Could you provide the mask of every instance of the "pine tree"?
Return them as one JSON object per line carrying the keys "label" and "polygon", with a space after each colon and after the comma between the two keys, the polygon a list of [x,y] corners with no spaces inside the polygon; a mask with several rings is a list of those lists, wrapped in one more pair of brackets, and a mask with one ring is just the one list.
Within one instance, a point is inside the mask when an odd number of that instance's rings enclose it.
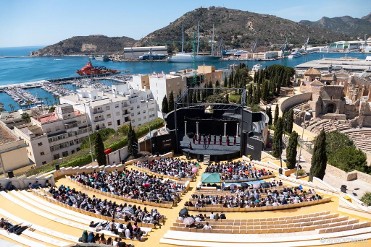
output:
{"label": "pine tree", "polygon": [[215,94],[219,94],[221,90],[220,89],[220,83],[218,79],[215,84],[215,89],[216,87],[215,92]]}
{"label": "pine tree", "polygon": [[278,158],[281,156],[282,152],[282,148],[283,144],[282,144],[283,126],[283,120],[282,118],[278,118],[276,125],[275,123],[275,128],[273,141],[272,154],[274,157]]}
{"label": "pine tree", "polygon": [[262,85],[262,91],[261,89],[262,99],[264,101],[268,101],[269,95],[269,87],[267,79],[266,81],[265,79]]}
{"label": "pine tree", "polygon": [[132,127],[131,122],[129,126],[128,137],[128,152],[129,156],[136,158],[138,153],[138,140],[135,132],[133,128]]}
{"label": "pine tree", "polygon": [[275,110],[274,121],[274,125],[276,125],[279,115],[279,107],[277,103]]}
{"label": "pine tree", "polygon": [[322,180],[323,180],[324,177],[327,164],[326,143],[326,134],[324,130],[322,129],[320,133],[317,137],[314,146],[312,159],[310,171],[310,181],[312,181],[314,176],[315,177],[316,177]]}
{"label": "pine tree", "polygon": [[224,78],[224,83],[223,87],[226,88],[228,87],[228,79],[226,75]]}
{"label": "pine tree", "polygon": [[247,105],[250,106],[252,105],[253,99],[253,84],[250,84],[248,89],[247,96]]}
{"label": "pine tree", "polygon": [[291,109],[287,112],[286,117],[286,128],[285,130],[289,133],[291,133],[293,128],[294,118],[294,114],[293,109]]}
{"label": "pine tree", "polygon": [[104,165],[106,165],[106,156],[104,152],[104,144],[100,134],[99,135],[99,131],[96,135],[95,144],[94,146],[95,150],[95,154],[97,162],[99,166]]}
{"label": "pine tree", "polygon": [[174,109],[174,96],[173,91],[171,91],[169,97],[168,108],[169,112],[173,111]]}
{"label": "pine tree", "polygon": [[162,102],[162,112],[164,113],[168,113],[169,111],[168,101],[166,95],[165,95]]}
{"label": "pine tree", "polygon": [[292,169],[296,167],[297,146],[298,144],[298,134],[294,131],[290,134],[288,145],[286,149],[286,155],[287,163],[286,161],[287,167],[288,169]]}
{"label": "pine tree", "polygon": [[272,111],[270,107],[267,107],[266,109],[266,113],[269,119],[268,124],[269,126],[272,125],[273,120],[272,117]]}
{"label": "pine tree", "polygon": [[234,72],[232,71],[229,77],[228,84],[230,85],[228,85],[230,88],[233,87],[234,83]]}

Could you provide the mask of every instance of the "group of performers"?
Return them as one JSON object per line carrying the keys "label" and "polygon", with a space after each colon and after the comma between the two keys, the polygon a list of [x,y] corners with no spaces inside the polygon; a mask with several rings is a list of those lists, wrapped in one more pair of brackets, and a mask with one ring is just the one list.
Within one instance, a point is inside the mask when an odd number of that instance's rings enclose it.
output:
{"label": "group of performers", "polygon": [[[209,145],[211,144],[211,140],[212,138],[210,134],[208,135],[197,135],[197,134],[193,136],[193,144],[205,144]],[[228,134],[226,137],[226,142],[227,146],[230,146],[231,144]],[[219,145],[223,145],[223,140],[222,135],[219,135]],[[215,134],[213,137],[213,144],[216,145],[217,145],[217,137]],[[234,136],[233,143],[233,145],[236,145],[237,140],[237,136]]]}

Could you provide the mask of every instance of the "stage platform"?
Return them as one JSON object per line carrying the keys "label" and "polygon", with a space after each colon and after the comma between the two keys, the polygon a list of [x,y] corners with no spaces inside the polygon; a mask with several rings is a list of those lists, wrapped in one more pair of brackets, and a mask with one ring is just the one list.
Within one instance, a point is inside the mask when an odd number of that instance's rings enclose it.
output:
{"label": "stage platform", "polygon": [[[189,136],[184,136],[182,140],[180,141],[180,145],[184,155],[188,155],[189,157],[198,159],[199,160],[203,160],[205,155],[210,155],[210,161],[219,161],[228,160],[240,157],[240,137],[236,137],[236,145],[234,145],[234,137],[229,137],[230,142],[228,147],[226,137],[222,137],[222,145],[220,145],[219,135],[216,139],[216,144],[214,144],[214,137],[212,134],[210,143],[209,145],[207,140],[206,145],[201,137],[200,145],[197,139],[194,143],[192,138],[187,137]],[[191,142],[192,149],[189,147]]]}

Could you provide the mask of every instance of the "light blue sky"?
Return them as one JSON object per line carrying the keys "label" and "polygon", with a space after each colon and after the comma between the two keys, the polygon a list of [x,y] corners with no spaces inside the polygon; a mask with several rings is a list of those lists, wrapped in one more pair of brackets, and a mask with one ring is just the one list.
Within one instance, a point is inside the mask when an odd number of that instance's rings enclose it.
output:
{"label": "light blue sky", "polygon": [[313,21],[325,16],[331,17],[349,15],[355,17],[361,17],[367,15],[371,10],[371,0],[365,0],[264,0],[260,1],[250,0],[142,0],[135,1],[129,0],[0,0],[0,47],[10,47],[34,45],[49,45],[70,37],[78,35],[103,34],[109,36],[126,36],[139,39],[151,32],[167,25],[185,13],[199,7],[220,6],[254,12],[274,15],[296,21],[305,19]]}

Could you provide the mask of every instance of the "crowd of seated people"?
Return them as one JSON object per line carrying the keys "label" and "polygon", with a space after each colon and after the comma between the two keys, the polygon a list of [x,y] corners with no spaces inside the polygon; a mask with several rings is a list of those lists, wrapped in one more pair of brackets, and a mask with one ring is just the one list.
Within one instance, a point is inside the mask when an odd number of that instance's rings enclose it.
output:
{"label": "crowd of seated people", "polygon": [[[187,213],[182,215],[180,213],[178,219],[178,220],[186,224],[186,227],[191,228],[201,229],[206,230],[212,230],[212,227],[207,220],[216,220],[216,221],[220,219],[221,220],[226,219],[226,215],[223,213],[217,214],[219,213],[214,214],[214,212],[210,212],[212,213],[208,216],[205,215],[207,214],[201,214],[201,213],[195,216],[193,215],[188,214],[188,211]],[[194,219],[194,220],[190,223],[186,220],[185,219],[190,217]]]}
{"label": "crowd of seated people", "polygon": [[200,208],[204,207],[208,205],[221,205],[226,208],[248,208],[268,206],[276,206],[288,204],[294,204],[302,202],[318,200],[323,198],[313,190],[309,188],[308,192],[303,190],[302,187],[285,188],[286,187],[280,190],[268,190],[263,194],[258,190],[252,191],[248,190],[229,195],[202,195],[196,194],[192,195],[192,200],[186,202],[185,206]]}
{"label": "crowd of seated people", "polygon": [[114,238],[110,237],[106,238],[104,234],[105,233],[100,234],[98,233],[94,234],[94,232],[89,232],[88,234],[88,231],[84,230],[81,237],[80,237],[78,241],[84,243],[91,243],[114,246],[117,247],[135,247],[131,244],[127,244],[124,242],[123,242],[121,237],[116,237]]}
{"label": "crowd of seated people", "polygon": [[0,182],[0,191],[11,191],[16,189],[16,188],[12,183],[10,180],[5,186],[4,188]]}
{"label": "crowd of seated people", "polygon": [[205,172],[210,173],[221,173],[221,180],[236,180],[234,181],[244,180],[259,179],[266,176],[273,175],[273,172],[265,169],[266,168],[258,169],[252,164],[248,162],[236,161],[231,162],[223,162],[210,164],[206,169]]}
{"label": "crowd of seated people", "polygon": [[11,223],[7,220],[3,218],[1,218],[0,221],[0,229],[3,229],[8,231],[8,233],[13,233],[18,235],[22,234],[22,232],[28,228],[29,228],[29,226],[20,224],[17,224],[15,225]]}
{"label": "crowd of seated people", "polygon": [[160,174],[166,175],[179,178],[192,178],[196,175],[192,172],[192,168],[198,163],[189,161],[182,160],[178,158],[162,158],[158,160],[147,161],[143,162],[138,161],[135,165],[139,167],[146,168],[153,172]]}
{"label": "crowd of seated people", "polygon": [[147,223],[154,224],[154,226],[161,226],[160,222],[164,220],[164,216],[162,215],[155,209],[148,211],[146,207],[142,208],[140,206],[132,205],[125,203],[124,205],[114,202],[106,200],[103,200],[94,196],[91,198],[86,194],[76,190],[62,185],[58,188],[52,188],[48,191],[53,195],[53,198],[63,203],[73,207],[82,209],[93,213],[98,214],[105,216],[114,218],[123,219],[127,222],[130,221]]}
{"label": "crowd of seated people", "polygon": [[78,182],[101,191],[110,193],[127,198],[158,203],[169,202],[178,202],[180,198],[179,195],[185,188],[184,184],[175,182],[167,179],[161,179],[145,173],[133,170],[128,170],[107,172],[103,170],[101,171],[95,171],[90,174],[83,173],[71,177]]}

